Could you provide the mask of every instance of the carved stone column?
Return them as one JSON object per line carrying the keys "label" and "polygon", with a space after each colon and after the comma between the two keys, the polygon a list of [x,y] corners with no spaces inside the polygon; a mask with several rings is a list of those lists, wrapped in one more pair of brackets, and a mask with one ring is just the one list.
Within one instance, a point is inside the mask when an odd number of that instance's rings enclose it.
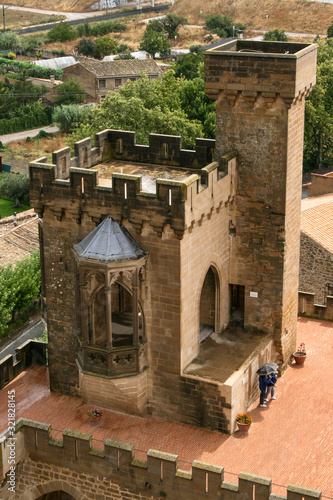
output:
{"label": "carved stone column", "polygon": [[133,343],[134,347],[139,345],[139,320],[138,315],[139,311],[138,296],[139,285],[138,274],[138,270],[136,269],[133,273],[133,278],[132,282],[133,290],[133,296],[132,294],[133,303],[132,307],[133,311]]}
{"label": "carved stone column", "polygon": [[107,349],[110,350],[112,349],[112,317],[111,296],[111,286],[107,286],[109,287],[105,287],[106,312],[106,339]]}
{"label": "carved stone column", "polygon": [[81,284],[81,282],[79,286],[80,290],[80,301],[81,305],[80,309],[81,317],[81,325],[82,341],[83,345],[88,345],[89,343],[88,320],[88,306],[86,298],[87,296],[87,288],[86,283]]}

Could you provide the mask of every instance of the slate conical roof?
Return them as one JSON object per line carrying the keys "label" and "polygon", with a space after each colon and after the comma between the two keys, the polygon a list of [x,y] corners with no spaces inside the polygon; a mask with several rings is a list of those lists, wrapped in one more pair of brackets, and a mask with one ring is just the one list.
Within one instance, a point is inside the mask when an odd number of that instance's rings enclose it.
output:
{"label": "slate conical roof", "polygon": [[101,223],[79,243],[74,246],[74,250],[80,258],[98,261],[105,263],[133,260],[139,259],[148,253],[141,248],[126,229],[108,217]]}

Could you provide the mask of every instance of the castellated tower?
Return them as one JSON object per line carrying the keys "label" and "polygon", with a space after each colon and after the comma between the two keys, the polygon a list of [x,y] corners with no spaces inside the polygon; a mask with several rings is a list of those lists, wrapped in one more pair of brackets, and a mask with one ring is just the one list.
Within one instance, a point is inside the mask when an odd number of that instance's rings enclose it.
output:
{"label": "castellated tower", "polygon": [[297,311],[300,232],[300,212],[304,121],[304,102],[316,80],[316,46],[294,43],[233,40],[206,51],[205,64],[205,92],[213,99],[217,99],[216,116],[216,140],[215,159],[219,160],[228,150],[236,150],[238,163],[237,174],[238,180],[237,191],[230,212],[234,234],[230,256],[229,281],[237,288],[244,291],[244,326],[271,332],[274,336],[275,345],[284,364],[288,362],[290,355],[295,348]]}
{"label": "castellated tower", "polygon": [[105,130],[91,137],[74,143],[74,154],[67,148],[54,152],[50,165],[43,156],[30,164],[30,203],[39,214],[43,298],[46,305],[51,390],[79,397],[90,404],[138,415],[150,414],[226,432],[233,432],[237,413],[245,411],[258,394],[257,367],[266,362],[277,361],[283,371],[295,346],[297,313],[300,205],[302,162],[304,99],[315,81],[316,46],[300,44],[252,42],[238,40],[205,51],[205,82],[207,95],[217,100],[217,140],[197,139],[195,150],[182,149],[181,137],[150,134],[149,145],[136,144],[135,134],[129,131]]}

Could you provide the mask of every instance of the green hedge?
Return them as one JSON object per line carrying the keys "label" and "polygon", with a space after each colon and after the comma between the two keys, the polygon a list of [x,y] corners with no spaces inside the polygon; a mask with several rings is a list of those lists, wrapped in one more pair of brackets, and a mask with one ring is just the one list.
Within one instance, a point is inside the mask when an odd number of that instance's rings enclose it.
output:
{"label": "green hedge", "polygon": [[17,111],[17,116],[8,119],[4,119],[0,120],[0,135],[12,133],[41,127],[52,123],[52,108],[48,107],[44,108],[39,100],[38,102],[24,106]]}
{"label": "green hedge", "polygon": [[12,61],[4,58],[0,58],[0,74],[7,74],[11,72],[16,73],[23,73],[27,76],[39,78],[44,78],[49,79],[51,75],[54,75],[56,79],[61,79],[63,74],[61,70],[54,69],[37,66],[33,64],[19,61]]}

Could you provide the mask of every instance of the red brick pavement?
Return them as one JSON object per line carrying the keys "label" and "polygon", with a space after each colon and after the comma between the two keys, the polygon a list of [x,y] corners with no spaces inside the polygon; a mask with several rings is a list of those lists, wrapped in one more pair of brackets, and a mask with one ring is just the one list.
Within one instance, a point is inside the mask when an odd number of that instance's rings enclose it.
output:
{"label": "red brick pavement", "polygon": [[[17,418],[23,417],[51,424],[54,429],[62,430],[66,428],[92,433],[94,446],[102,447],[102,441],[108,438],[135,444],[137,458],[145,458],[145,452],[151,448],[180,455],[179,469],[189,469],[189,463],[196,459],[223,466],[227,472],[225,480],[237,483],[237,477],[229,473],[237,474],[242,471],[271,478],[276,485],[296,484],[306,487],[321,490],[324,496],[333,497],[333,434],[331,430],[333,390],[333,324],[303,318],[298,321],[298,341],[305,342],[308,355],[304,366],[291,366],[278,381],[276,392],[277,400],[269,403],[267,408],[259,408],[257,400],[250,410],[254,422],[248,435],[237,432],[230,436],[152,417],[140,418],[105,410],[100,427],[91,427],[87,422],[87,406],[81,400],[53,393],[48,390],[48,377],[46,368],[34,366],[24,372],[0,392],[0,432],[6,428],[6,404],[7,390],[16,388]],[[273,492],[286,495],[286,490],[274,485]],[[55,437],[61,437],[60,433],[55,433]]]}

